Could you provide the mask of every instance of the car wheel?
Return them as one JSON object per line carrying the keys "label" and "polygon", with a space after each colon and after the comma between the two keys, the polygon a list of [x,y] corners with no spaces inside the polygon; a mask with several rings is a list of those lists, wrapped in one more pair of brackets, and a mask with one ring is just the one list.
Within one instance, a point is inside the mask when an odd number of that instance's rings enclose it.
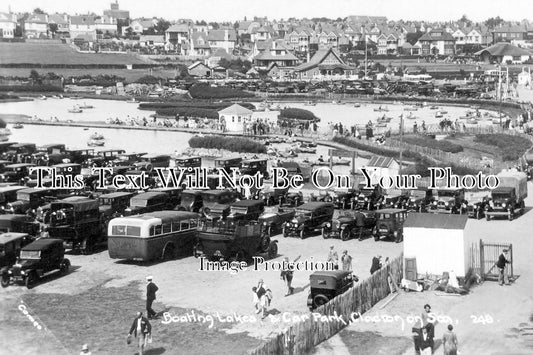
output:
{"label": "car wheel", "polygon": [[508,215],[508,220],[511,221],[513,220],[514,216],[514,211],[510,211],[510,213]]}
{"label": "car wheel", "polygon": [[2,275],[0,282],[2,287],[4,288],[8,287],[10,283],[10,279],[9,275],[5,274],[6,275]]}
{"label": "car wheel", "polygon": [[347,228],[346,228],[341,231],[341,237],[342,241],[348,241],[346,240],[350,239],[351,235],[350,230]]}
{"label": "car wheel", "polygon": [[25,282],[27,289],[32,289],[35,285],[38,280],[38,276],[34,270],[27,275]]}
{"label": "car wheel", "polygon": [[323,239],[329,239],[330,237],[329,233],[327,232],[325,228],[322,228],[322,235]]}
{"label": "car wheel", "polygon": [[305,237],[305,231],[306,230],[302,229],[299,234],[300,238],[300,239],[304,239]]}
{"label": "car wheel", "polygon": [[485,217],[486,221],[490,221],[490,216],[486,213],[485,212]]}
{"label": "car wheel", "polygon": [[327,296],[320,294],[319,294],[314,297],[313,302],[316,307],[319,307],[329,302],[329,298]]}
{"label": "car wheel", "polygon": [[268,235],[269,239],[272,235],[272,226],[268,226],[266,229],[265,233],[267,237]]}
{"label": "car wheel", "polygon": [[271,243],[270,237],[269,236],[265,236],[261,238],[261,242],[260,247],[262,252],[267,252]]}
{"label": "car wheel", "polygon": [[67,274],[69,270],[70,265],[70,261],[66,259],[65,259],[61,262],[60,267],[60,272],[64,274]]}
{"label": "car wheel", "polygon": [[278,248],[277,243],[271,243],[268,248],[268,258],[271,259],[275,258],[278,254]]}
{"label": "car wheel", "polygon": [[90,255],[93,252],[94,248],[94,243],[91,239],[87,238],[86,237],[82,243],[82,254],[86,255]]}
{"label": "car wheel", "polygon": [[174,245],[170,244],[164,248],[162,258],[164,261],[168,261],[174,259],[176,256]]}
{"label": "car wheel", "polygon": [[282,233],[284,238],[287,238],[288,235],[287,234],[285,227],[283,227]]}

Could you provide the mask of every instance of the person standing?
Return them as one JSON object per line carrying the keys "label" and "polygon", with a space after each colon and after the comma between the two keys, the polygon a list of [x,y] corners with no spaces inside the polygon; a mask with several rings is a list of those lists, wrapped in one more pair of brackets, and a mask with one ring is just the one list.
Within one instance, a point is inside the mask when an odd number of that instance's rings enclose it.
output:
{"label": "person standing", "polygon": [[[286,265],[286,267],[281,271],[280,278],[285,281],[287,288],[287,292],[285,296],[293,295],[294,289],[292,286],[292,282],[294,270],[293,268],[289,267],[289,258],[285,256],[284,260]],[[294,263],[298,261],[301,257],[301,255],[300,255],[292,262]]]}
{"label": "person standing", "polygon": [[149,276],[145,279],[147,280],[146,304],[146,308],[148,319],[154,319],[157,317],[157,313],[152,309],[152,304],[156,298],[156,292],[158,291],[158,287],[153,282],[153,276]]}
{"label": "person standing", "polygon": [[132,334],[138,339],[139,355],[143,355],[144,347],[146,346],[147,340],[151,335],[151,325],[148,320],[142,316],[142,312],[137,312],[136,317],[133,322],[128,335],[128,344],[130,338]]}
{"label": "person standing", "polygon": [[433,340],[430,334],[430,333],[426,327],[422,327],[422,334],[421,332],[419,347],[420,347],[421,355],[429,355],[433,354]]}
{"label": "person standing", "polygon": [[497,262],[496,266],[498,267],[499,271],[499,276],[498,281],[500,286],[501,286],[505,283],[506,285],[510,285],[507,274],[507,266],[510,262],[508,258],[508,250],[504,249],[502,253],[500,255]]}
{"label": "person standing", "polygon": [[338,270],[338,255],[336,251],[335,249],[334,251],[334,245],[332,245],[331,244],[330,249],[328,256],[327,262],[330,262],[333,266],[335,270]]}
{"label": "person standing", "polygon": [[347,250],[344,250],[341,258],[342,266],[342,270],[345,271],[352,271],[352,257],[349,255]]}
{"label": "person standing", "polygon": [[457,355],[458,347],[458,341],[456,335],[453,331],[453,327],[450,323],[448,326],[448,331],[444,333],[442,341],[443,345],[444,353],[444,355]]}
{"label": "person standing", "polygon": [[378,256],[373,257],[370,272],[372,274],[374,273],[381,268],[382,264],[381,263],[381,255],[376,255]]}

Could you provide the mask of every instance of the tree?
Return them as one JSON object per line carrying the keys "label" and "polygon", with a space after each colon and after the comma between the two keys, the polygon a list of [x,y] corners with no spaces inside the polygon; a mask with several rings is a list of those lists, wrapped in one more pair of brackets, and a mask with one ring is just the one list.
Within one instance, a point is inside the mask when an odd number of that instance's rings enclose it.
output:
{"label": "tree", "polygon": [[212,26],[212,27],[214,30],[218,30],[219,28],[219,24],[215,22],[210,22],[209,25]]}
{"label": "tree", "polygon": [[163,19],[160,19],[154,29],[157,34],[164,34],[169,27],[171,26],[170,22]]}
{"label": "tree", "polygon": [[33,69],[32,69],[29,77],[33,84],[34,85],[43,83],[42,82],[41,77],[37,71]]}
{"label": "tree", "polygon": [[492,17],[488,19],[483,23],[490,29],[493,29],[497,27],[505,21],[498,16],[495,18]]}
{"label": "tree", "polygon": [[49,29],[51,33],[55,36],[56,33],[58,29],[58,25],[55,23],[50,23],[49,25]]}
{"label": "tree", "polygon": [[418,32],[411,33],[407,33],[406,37],[406,41],[412,45],[416,45],[415,44],[418,40],[424,33],[420,31],[416,31]]}
{"label": "tree", "polygon": [[42,9],[38,8],[35,8],[33,11],[34,14],[45,14],[45,13]]}

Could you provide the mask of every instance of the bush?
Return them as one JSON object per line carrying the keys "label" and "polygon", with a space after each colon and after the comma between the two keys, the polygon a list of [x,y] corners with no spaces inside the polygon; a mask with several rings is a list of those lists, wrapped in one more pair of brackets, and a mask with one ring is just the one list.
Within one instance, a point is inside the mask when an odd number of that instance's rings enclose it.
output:
{"label": "bush", "polygon": [[452,153],[458,153],[464,150],[462,146],[451,142],[446,140],[437,140],[424,136],[406,136],[403,138],[406,143],[419,146],[426,147]]}
{"label": "bush", "polygon": [[241,90],[233,89],[229,87],[224,86],[220,87],[212,87],[208,85],[202,84],[194,84],[189,90],[191,97],[197,99],[217,99],[240,98],[245,98],[254,97],[254,95],[250,93]]}
{"label": "bush", "polygon": [[479,134],[474,137],[474,142],[483,144],[491,146],[495,146],[501,150],[501,156],[503,161],[510,161],[519,159],[525,152],[531,148],[532,143],[529,139],[519,136],[515,136],[504,134]]}
{"label": "bush", "polygon": [[26,92],[63,92],[63,89],[55,86],[49,85],[27,85],[13,86],[1,85],[0,87],[0,91]]}
{"label": "bush", "polygon": [[207,136],[205,137],[192,137],[189,141],[189,146],[192,148],[221,149],[230,150],[228,151],[243,153],[266,153],[266,148],[263,144],[253,140],[245,138],[217,136]]}
{"label": "bush", "polygon": [[203,118],[218,119],[218,114],[217,110],[208,109],[193,107],[175,107],[171,108],[165,108],[157,109],[156,112],[157,115],[168,116],[177,116],[194,117]]}
{"label": "bush", "polygon": [[158,84],[161,80],[162,79],[149,75],[146,75],[140,78],[134,81],[137,83],[144,84]]}
{"label": "bush", "polygon": [[320,120],[313,113],[309,111],[304,109],[292,108],[285,108],[287,109],[282,109],[280,113],[280,119],[297,120],[301,120],[308,121],[317,122]]}
{"label": "bush", "polygon": [[[224,102],[220,103],[216,103],[193,101],[178,101],[176,102],[160,102],[140,103],[138,108],[142,110],[157,110],[169,108],[179,108],[186,107],[208,109],[217,110],[221,110],[233,104]],[[240,103],[238,104],[248,109],[253,110],[255,107],[252,103]]]}
{"label": "bush", "polygon": [[[337,136],[332,139],[335,142],[354,148],[373,153],[379,155],[388,157],[399,158],[399,151],[380,147],[370,146],[352,139],[344,137]],[[403,158],[414,160],[415,159],[421,159],[422,157],[421,155],[415,152],[407,151],[403,151]]]}

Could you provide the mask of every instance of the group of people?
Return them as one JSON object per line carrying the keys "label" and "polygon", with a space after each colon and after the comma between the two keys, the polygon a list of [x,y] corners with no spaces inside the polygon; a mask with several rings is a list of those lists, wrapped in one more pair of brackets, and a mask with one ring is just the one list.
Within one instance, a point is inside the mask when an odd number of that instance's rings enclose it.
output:
{"label": "group of people", "polygon": [[[434,353],[435,347],[434,336],[435,338],[435,328],[436,324],[435,317],[430,317],[431,309],[430,305],[426,304],[420,318],[422,319],[419,327],[412,327],[415,352],[418,355],[430,355]],[[449,324],[447,327],[447,331],[443,334],[442,343],[444,355],[458,355],[458,340],[456,335],[453,330],[453,325]]]}

